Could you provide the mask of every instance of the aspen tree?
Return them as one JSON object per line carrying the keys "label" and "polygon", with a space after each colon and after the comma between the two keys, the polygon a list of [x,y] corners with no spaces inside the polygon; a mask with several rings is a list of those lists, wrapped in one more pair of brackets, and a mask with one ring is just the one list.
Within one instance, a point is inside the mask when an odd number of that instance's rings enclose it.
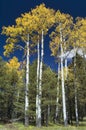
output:
{"label": "aspen tree", "polygon": [[[61,58],[61,70],[62,86],[62,93],[63,109],[64,124],[65,126],[67,125],[67,121],[66,108],[65,94],[64,79],[63,63],[64,58],[63,60],[64,49],[66,46],[66,50],[65,50],[66,52],[69,47],[68,40],[69,35],[71,31],[69,30],[71,30],[71,26],[73,22],[72,21],[72,17],[68,14],[66,14],[62,13],[58,10],[55,15],[55,19],[56,27],[55,32],[53,32],[51,33],[51,37],[52,41],[50,42],[50,46],[52,53],[52,55],[57,56],[59,51],[59,47],[61,51],[60,54],[62,56],[58,56]],[[66,44],[64,48],[64,40],[65,38],[65,42]]]}
{"label": "aspen tree", "polygon": [[[35,35],[35,33],[39,33],[38,34],[42,39],[42,49],[43,47],[43,34],[44,36],[46,34],[49,28],[53,25],[54,21],[54,16],[53,18],[54,11],[51,9],[46,8],[44,4],[43,4],[39,6],[38,6],[30,12],[28,13],[22,14],[21,17],[17,18],[16,20],[16,24],[15,26],[3,27],[3,31],[2,33],[7,35],[8,37],[7,42],[6,40],[7,44],[7,45],[4,46],[5,51],[4,53],[5,55],[9,55],[11,52],[15,51],[16,48],[20,48],[21,49],[24,47],[19,44],[15,44],[18,43],[20,42],[18,41],[23,41],[25,44],[25,51],[27,47],[27,49],[28,49],[26,54],[28,55],[27,58],[27,62],[28,66],[29,66],[29,52],[30,48],[29,45],[26,45],[30,42],[31,38],[30,37],[33,33],[33,31]],[[29,86],[29,80],[28,78],[28,82],[26,79],[27,83],[26,81],[26,87],[25,94],[27,98],[25,98],[25,107],[26,107],[26,102],[28,102],[27,105],[27,109],[25,108],[25,113],[26,113],[29,113],[27,112],[26,112],[29,107],[28,95],[27,96],[28,91],[27,86]],[[42,69],[43,55],[43,51],[41,52],[42,56],[41,58],[40,73],[39,75],[40,79],[40,92],[41,94],[41,90],[42,74]],[[27,73],[26,77],[30,78],[29,77],[29,71],[29,67],[28,67],[26,67],[26,71]],[[28,116],[27,119],[25,118],[25,123],[26,127],[27,126],[29,121],[28,120]],[[40,103],[39,107],[40,113],[39,111],[39,116],[41,116],[41,108]],[[39,118],[39,126],[41,126],[41,121]],[[41,100],[38,101],[41,103]],[[27,115],[25,114],[25,116],[26,117],[28,114]],[[41,96],[40,93],[39,95]],[[27,40],[29,39],[29,41]],[[10,46],[10,50],[9,48]],[[29,50],[28,48],[29,46]],[[44,34],[43,33],[44,31]],[[28,37],[29,35],[29,38]]]}
{"label": "aspen tree", "polygon": [[73,27],[70,37],[70,42],[74,49],[75,56],[74,57],[74,77],[75,75],[74,82],[75,96],[75,108],[76,122],[76,126],[80,125],[79,124],[79,120],[78,117],[79,119],[78,114],[78,101],[77,97],[78,99],[77,94],[79,93],[77,93],[76,78],[76,54],[78,50],[78,48],[81,48],[83,51],[83,47],[86,47],[86,19],[84,18],[82,18],[78,17],[77,19],[76,17],[76,22]]}
{"label": "aspen tree", "polygon": [[[35,30],[36,26],[37,25],[33,25],[34,21],[37,21],[37,18],[35,16],[31,16],[31,14],[29,13],[24,13],[26,14],[22,14],[21,17],[20,17],[16,19],[16,23],[15,27],[14,25],[6,27],[3,27],[2,35],[3,34],[4,34],[8,37],[6,41],[7,44],[4,47],[5,50],[4,55],[8,55],[8,57],[10,53],[14,51],[19,48],[20,50],[23,49],[24,49],[25,52],[26,50],[26,58],[27,56],[26,60],[27,58],[26,63],[26,80],[25,95],[25,126],[28,126],[29,122],[28,112],[29,108],[29,102],[28,97],[29,91],[28,86],[29,88],[29,60],[30,54],[29,50],[30,52],[30,47],[29,43],[31,39],[30,37],[34,30]],[[24,43],[23,46],[21,46],[20,41],[22,41]]]}
{"label": "aspen tree", "polygon": [[[36,31],[38,34],[39,38],[41,41],[41,50],[39,54],[39,50],[38,51],[38,61],[37,65],[38,63],[37,68],[37,79],[38,77],[37,82],[37,92],[38,98],[36,98],[36,125],[37,127],[41,127],[41,105],[42,89],[42,71],[43,63],[44,47],[44,35],[46,35],[50,27],[52,27],[54,23],[54,10],[52,9],[46,8],[44,4],[40,4],[42,5],[36,7],[36,8],[31,11],[32,16],[36,16],[39,20],[40,21],[36,24],[38,25],[36,29]],[[38,44],[38,49],[39,49],[39,45]],[[38,82],[39,80],[39,84]],[[40,57],[40,60],[39,58]],[[40,54],[40,56],[39,55]]]}

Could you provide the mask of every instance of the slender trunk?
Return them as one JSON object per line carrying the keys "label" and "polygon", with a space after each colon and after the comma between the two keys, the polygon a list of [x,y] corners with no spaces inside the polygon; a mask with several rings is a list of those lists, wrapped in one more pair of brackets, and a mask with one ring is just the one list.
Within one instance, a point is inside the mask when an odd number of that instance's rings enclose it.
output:
{"label": "slender trunk", "polygon": [[28,97],[29,91],[28,86],[29,88],[29,34],[28,37],[27,46],[27,50],[26,63],[26,81],[25,94],[25,126],[28,126],[29,124],[28,110],[29,108],[29,101]]}
{"label": "slender trunk", "polygon": [[41,127],[41,104],[42,90],[42,72],[43,62],[44,48],[44,43],[43,34],[44,36],[43,31],[42,32],[41,45],[41,58],[40,65],[40,69],[39,82],[39,102],[38,115],[38,127]]}
{"label": "slender trunk", "polygon": [[[65,56],[65,82],[67,82],[68,71],[67,62],[67,56]],[[66,83],[64,83],[65,85],[65,90],[66,98],[65,96],[66,100],[65,98],[67,104],[68,102],[68,89]],[[64,37],[64,52],[66,55],[66,42]],[[68,109],[66,109],[67,121],[68,123]]]}
{"label": "slender trunk", "polygon": [[39,124],[38,112],[39,104],[39,93],[38,95],[39,89],[39,74],[40,60],[40,54],[39,41],[39,37],[38,39],[37,50],[38,54],[36,55],[38,55],[37,62],[37,84],[36,91],[37,89],[36,96],[36,125],[38,128]]}
{"label": "slender trunk", "polygon": [[78,115],[78,109],[77,96],[77,90],[75,86],[75,109],[76,121],[76,126],[80,125],[79,124]]}
{"label": "slender trunk", "polygon": [[60,70],[60,62],[58,62],[58,79],[57,92],[56,104],[56,108],[55,119],[55,123],[57,123],[58,117],[59,107],[58,109],[59,96],[59,85],[60,73],[59,74]]}
{"label": "slender trunk", "polygon": [[[67,56],[65,56],[65,71],[66,69],[65,74],[65,80],[67,80],[68,69],[67,66]],[[64,52],[66,55],[66,42],[64,37]]]}
{"label": "slender trunk", "polygon": [[65,92],[64,82],[64,78],[63,65],[63,52],[62,43],[61,45],[61,72],[62,86],[62,95],[63,109],[63,113],[64,121],[64,125],[67,126],[67,120],[66,109],[66,105]]}
{"label": "slender trunk", "polygon": [[75,110],[76,122],[76,126],[80,125],[79,124],[78,115],[78,108],[77,97],[77,93],[76,80],[76,48],[74,48],[75,52],[74,63],[74,84],[75,96]]}
{"label": "slender trunk", "polygon": [[67,79],[68,72],[67,63],[67,58],[65,58],[65,70],[66,68],[65,76],[66,81]]}
{"label": "slender trunk", "polygon": [[60,32],[61,46],[61,74],[62,88],[62,95],[63,109],[63,113],[64,121],[64,125],[67,126],[67,120],[66,109],[66,105],[65,92],[64,81],[64,77],[63,64],[63,53],[62,40],[62,34],[61,29],[60,27]]}

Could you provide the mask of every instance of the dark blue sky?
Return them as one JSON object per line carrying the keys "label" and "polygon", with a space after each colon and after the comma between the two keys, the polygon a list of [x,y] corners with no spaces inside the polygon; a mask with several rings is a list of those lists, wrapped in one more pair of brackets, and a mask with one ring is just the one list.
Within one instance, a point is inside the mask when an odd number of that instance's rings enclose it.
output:
{"label": "dark blue sky", "polygon": [[[45,3],[47,8],[48,7],[55,9],[56,10],[58,10],[58,8],[61,12],[68,13],[74,17],[74,18],[78,16],[82,17],[86,17],[86,0],[0,0],[0,33],[2,29],[2,26],[6,26],[10,25],[15,24],[15,19],[21,15],[21,13],[23,13],[27,12],[31,10],[31,8],[35,8],[35,6],[41,4],[41,3]],[[45,56],[44,61],[52,67],[56,66],[55,65],[53,62],[53,57],[50,57],[50,53],[51,53],[48,46],[49,46],[48,42],[48,38],[46,38],[45,41]],[[1,35],[0,36],[0,56],[4,55],[3,54],[3,46],[5,43],[5,37]],[[19,52],[17,52],[17,56],[18,54],[20,58],[21,57],[21,53]]]}

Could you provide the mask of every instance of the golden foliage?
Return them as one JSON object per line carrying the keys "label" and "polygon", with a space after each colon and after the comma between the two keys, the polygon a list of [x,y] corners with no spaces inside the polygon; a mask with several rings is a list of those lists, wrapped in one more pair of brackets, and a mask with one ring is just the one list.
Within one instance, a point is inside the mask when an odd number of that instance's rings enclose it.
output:
{"label": "golden foliage", "polygon": [[15,69],[18,70],[20,66],[20,63],[19,63],[17,58],[15,56],[10,60],[8,60],[10,61],[6,64],[9,70]]}
{"label": "golden foliage", "polygon": [[52,9],[47,8],[46,9],[45,4],[42,4],[36,7],[36,8],[31,11],[32,16],[33,16],[37,17],[38,21],[37,26],[37,30],[36,31],[40,34],[43,29],[45,34],[46,34],[48,30],[52,25],[53,27],[54,22],[55,24],[55,19],[54,15],[55,11]]}
{"label": "golden foliage", "polygon": [[4,52],[4,56],[9,56],[9,54],[13,52],[14,48],[14,44],[12,43],[8,44],[4,46],[5,51]]}
{"label": "golden foliage", "polygon": [[76,23],[75,23],[72,31],[71,32],[70,38],[70,42],[72,45],[73,46],[81,48],[82,47],[86,47],[86,18],[78,18],[80,17],[76,18]]}
{"label": "golden foliage", "polygon": [[[14,43],[19,43],[19,41],[22,41],[26,43],[28,39],[27,38],[28,33],[30,36],[31,43],[35,44],[34,43],[34,38],[33,33],[34,35],[37,34],[41,34],[42,30],[44,30],[44,34],[46,34],[49,28],[55,23],[54,10],[52,9],[46,8],[44,4],[42,4],[38,6],[34,9],[33,9],[29,12],[21,15],[21,17],[19,17],[15,20],[16,24],[14,27],[14,25],[6,27],[3,27],[2,30],[2,34],[4,34],[8,37],[6,41],[7,45],[4,46],[5,51],[4,54],[5,55],[9,55],[13,50],[14,52],[14,47],[17,45]],[[35,42],[36,41],[37,41],[36,39],[38,39],[37,35],[35,38]]]}
{"label": "golden foliage", "polygon": [[19,63],[17,57],[14,56],[13,58],[9,60],[6,64],[7,68],[7,73],[11,72],[16,71],[20,81],[21,78],[22,80],[22,76],[24,72],[22,72],[24,71],[19,69],[20,67],[20,61]]}
{"label": "golden foliage", "polygon": [[[71,27],[73,24],[73,18],[68,14],[66,14],[62,13],[58,10],[55,15],[55,20],[56,26],[55,31],[51,33],[50,37],[51,39],[50,44],[50,48],[52,52],[52,55],[57,56],[60,45],[61,42],[62,42],[62,43],[63,45],[64,46],[64,39],[66,44],[65,46],[68,47],[67,43],[68,45],[68,39],[71,32]],[[61,40],[60,31],[62,32],[62,40],[63,41],[61,41]],[[65,48],[65,47],[62,47],[64,48]]]}
{"label": "golden foliage", "polygon": [[2,34],[4,34],[8,37],[6,41],[6,45],[4,47],[5,50],[4,55],[9,55],[14,49],[16,45],[17,42],[17,45],[20,41],[24,41],[22,42],[26,43],[28,39],[27,38],[28,33],[30,37],[30,43],[35,45],[30,45],[34,47],[35,47],[36,44],[38,39],[38,34],[41,38],[42,29],[44,31],[44,35],[46,35],[49,29],[54,25],[56,25],[53,27],[56,27],[54,32],[52,32],[50,36],[51,38],[50,44],[50,48],[52,52],[52,55],[56,56],[59,48],[59,44],[61,43],[60,32],[60,28],[62,32],[62,43],[64,47],[64,41],[65,39],[66,47],[72,46],[83,47],[83,46],[86,47],[86,18],[76,18],[76,22],[77,23],[73,24],[73,17],[68,14],[61,13],[59,10],[55,12],[54,10],[46,7],[45,4],[40,4],[42,5],[37,6],[29,12],[22,14],[21,13],[21,17],[19,17],[15,20],[16,24],[14,27],[14,25],[6,27],[3,27]]}

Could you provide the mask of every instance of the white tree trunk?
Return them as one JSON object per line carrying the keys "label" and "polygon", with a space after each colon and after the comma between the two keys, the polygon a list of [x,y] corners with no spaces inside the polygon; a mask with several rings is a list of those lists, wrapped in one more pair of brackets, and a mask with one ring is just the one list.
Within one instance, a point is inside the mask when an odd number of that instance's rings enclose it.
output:
{"label": "white tree trunk", "polygon": [[63,52],[62,39],[62,32],[61,31],[62,29],[60,27],[60,33],[61,47],[61,75],[62,89],[62,95],[63,109],[63,113],[64,121],[64,125],[67,126],[67,121],[66,108],[66,103],[65,92],[64,81],[64,77],[63,64]]}
{"label": "white tree trunk", "polygon": [[[65,56],[65,71],[66,69],[65,74],[65,81],[67,78],[68,73],[67,60],[67,56]],[[63,41],[64,39],[64,52],[66,55],[66,42],[64,37]]]}
{"label": "white tree trunk", "polygon": [[67,58],[65,58],[65,68],[66,70],[65,75],[65,79],[67,79],[68,71],[67,62]]}
{"label": "white tree trunk", "polygon": [[42,29],[42,33],[41,44],[41,58],[40,65],[40,69],[39,82],[39,101],[38,114],[38,118],[39,122],[38,123],[38,127],[41,127],[41,104],[42,90],[42,72],[43,62],[44,48],[44,41],[43,37],[44,33],[43,35],[43,31]]}
{"label": "white tree trunk", "polygon": [[59,96],[59,85],[60,73],[59,74],[60,70],[60,62],[58,62],[58,80],[57,89],[57,93],[56,104],[56,108],[55,119],[55,123],[57,123],[58,118],[59,106],[58,108]]}
{"label": "white tree trunk", "polygon": [[74,48],[75,55],[74,60],[74,84],[75,96],[75,110],[76,122],[76,126],[80,125],[79,124],[78,113],[78,108],[77,97],[77,93],[76,80],[76,48]]}
{"label": "white tree trunk", "polygon": [[61,73],[62,87],[62,97],[63,107],[63,111],[64,123],[65,127],[67,124],[67,120],[66,109],[66,105],[65,92],[64,82],[64,78],[63,65],[63,52],[62,43],[61,45]]}
{"label": "white tree trunk", "polygon": [[77,96],[77,90],[75,86],[75,109],[76,121],[76,126],[80,125],[79,124],[78,113],[78,109]]}
{"label": "white tree trunk", "polygon": [[38,38],[37,51],[37,56],[38,54],[37,58],[38,56],[37,61],[37,84],[36,91],[37,89],[36,94],[36,126],[39,127],[39,120],[38,115],[39,101],[39,81],[40,67],[40,54],[39,41],[39,36]]}
{"label": "white tree trunk", "polygon": [[28,86],[29,88],[29,33],[28,35],[27,48],[26,62],[26,81],[25,94],[25,126],[28,126],[29,124],[28,110],[29,108],[29,101],[28,97],[29,91]]}
{"label": "white tree trunk", "polygon": [[[65,80],[67,81],[68,72],[67,61],[67,57],[65,57]],[[67,85],[65,85],[66,97],[65,98],[66,102],[68,102],[67,93],[67,89],[68,89]],[[67,121],[68,123],[68,111],[66,110]]]}
{"label": "white tree trunk", "polygon": [[[65,75],[64,73],[65,77],[65,81],[67,81],[68,72],[68,68],[67,65],[68,67],[67,62],[67,56],[65,56]],[[67,51],[66,46],[66,42],[64,37],[63,41],[64,39],[64,52],[66,55],[66,49]],[[68,121],[68,111],[66,109],[67,119],[67,123]],[[67,94],[67,89],[68,89],[66,85],[65,86],[66,96]],[[67,95],[65,98],[67,99],[65,99],[67,103],[68,101]]]}

